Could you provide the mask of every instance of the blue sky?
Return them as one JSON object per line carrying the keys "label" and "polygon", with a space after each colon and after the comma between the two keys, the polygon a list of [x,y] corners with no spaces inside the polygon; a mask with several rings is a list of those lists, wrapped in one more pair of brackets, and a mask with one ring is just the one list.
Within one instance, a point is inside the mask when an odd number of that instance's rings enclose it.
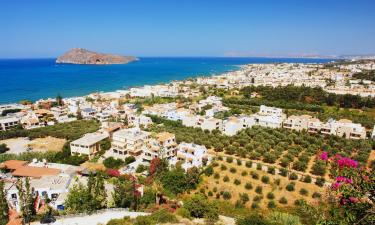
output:
{"label": "blue sky", "polygon": [[375,0],[260,0],[256,1],[244,0],[125,0],[73,0],[56,1],[50,0],[0,0],[0,58],[56,57],[72,47],[81,47],[96,51],[141,56],[217,56],[292,55],[315,54],[328,55],[337,54],[375,54]]}

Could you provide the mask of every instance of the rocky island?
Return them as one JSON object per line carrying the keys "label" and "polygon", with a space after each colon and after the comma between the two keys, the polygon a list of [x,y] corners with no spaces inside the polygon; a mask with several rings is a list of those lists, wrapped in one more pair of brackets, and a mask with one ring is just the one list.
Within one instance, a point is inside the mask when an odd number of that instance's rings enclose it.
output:
{"label": "rocky island", "polygon": [[79,64],[93,64],[97,65],[112,64],[126,64],[133,61],[138,60],[136,57],[130,56],[126,56],[107,54],[99,53],[91,51],[81,48],[73,48],[65,53],[61,56],[57,58],[56,63]]}

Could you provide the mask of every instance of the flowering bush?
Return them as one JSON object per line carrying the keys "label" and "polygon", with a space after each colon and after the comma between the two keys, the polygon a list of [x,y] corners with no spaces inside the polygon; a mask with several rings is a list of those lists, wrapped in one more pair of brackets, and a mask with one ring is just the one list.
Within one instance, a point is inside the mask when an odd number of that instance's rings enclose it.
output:
{"label": "flowering bush", "polygon": [[119,177],[120,176],[120,172],[118,170],[114,169],[107,169],[106,172],[109,176],[114,177]]}
{"label": "flowering bush", "polygon": [[374,203],[375,199],[375,179],[374,172],[364,167],[360,167],[357,161],[350,158],[337,155],[329,158],[327,154],[323,152],[320,156],[321,159],[327,159],[326,161],[330,163],[331,167],[331,175],[335,181],[331,186],[329,192],[330,196],[329,201],[329,209],[320,224],[341,224],[339,225],[348,224],[375,224],[375,207]]}

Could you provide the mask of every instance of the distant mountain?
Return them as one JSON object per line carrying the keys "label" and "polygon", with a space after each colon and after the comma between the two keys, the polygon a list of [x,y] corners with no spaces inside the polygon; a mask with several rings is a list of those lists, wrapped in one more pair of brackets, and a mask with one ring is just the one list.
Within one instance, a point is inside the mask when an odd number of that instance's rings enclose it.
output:
{"label": "distant mountain", "polygon": [[108,54],[99,53],[91,51],[81,48],[73,48],[65,53],[61,56],[57,58],[56,63],[79,64],[94,64],[98,65],[113,64],[126,64],[133,61],[138,60],[136,57],[130,56],[124,56]]}

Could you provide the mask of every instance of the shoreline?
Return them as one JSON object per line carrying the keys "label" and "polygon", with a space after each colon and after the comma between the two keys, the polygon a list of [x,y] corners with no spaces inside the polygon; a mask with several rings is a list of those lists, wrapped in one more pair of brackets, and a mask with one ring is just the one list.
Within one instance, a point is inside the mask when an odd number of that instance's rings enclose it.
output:
{"label": "shoreline", "polygon": [[[247,62],[230,64],[230,62],[218,65],[212,63],[215,68],[219,68],[216,70],[223,70],[223,72],[207,72],[203,74],[183,75],[183,72],[182,72],[173,76],[180,76],[182,79],[174,79],[173,77],[165,78],[169,81],[158,81],[148,80],[149,83],[145,83],[145,81],[140,81],[140,85],[135,84],[125,85],[119,88],[101,87],[104,88],[100,90],[88,91],[86,93],[88,94],[82,94],[72,95],[68,94],[67,97],[62,97],[67,99],[70,98],[84,97],[96,93],[103,93],[123,91],[129,90],[130,88],[135,87],[153,86],[161,84],[169,84],[173,82],[179,82],[184,81],[191,78],[195,79],[205,77],[221,76],[231,72],[240,71],[248,65],[255,64],[278,64],[282,63],[301,64],[321,64],[329,62],[334,59],[328,59],[324,62],[279,62],[280,57],[279,59],[274,58],[274,61],[257,62],[245,63]],[[53,98],[51,94],[49,96],[38,98],[28,97],[22,98],[16,101],[1,102],[0,105],[5,105],[16,104],[23,100],[29,100],[34,103],[34,102]],[[211,58],[226,59],[230,60],[235,59],[239,59],[232,57],[209,57]],[[92,67],[90,65],[72,65],[73,67],[78,68],[86,68],[86,66]],[[160,59],[176,59],[176,57],[160,57]],[[264,59],[268,60],[272,58],[255,57],[251,59]],[[309,61],[314,59],[306,58],[298,58],[298,60],[303,60],[305,59]],[[92,66],[99,68],[107,67],[107,65],[100,66],[96,65]],[[85,87],[77,90],[84,92]],[[194,59],[204,59],[204,56],[199,58],[191,58]],[[154,59],[152,56],[146,59]],[[56,95],[58,95],[60,91],[56,91]],[[154,75],[149,77],[152,78],[158,75]],[[56,67],[56,64],[50,64],[55,67]],[[225,67],[233,67],[231,68],[224,69]],[[28,59],[18,59],[20,60],[30,60]],[[204,62],[202,64],[208,64],[210,63]],[[185,57],[181,57],[180,59],[187,58]],[[132,64],[138,63],[137,61]],[[246,59],[245,57],[240,59]],[[16,61],[17,59],[11,59]],[[211,68],[206,70],[212,70]],[[53,59],[47,59],[50,60],[55,60]]]}

